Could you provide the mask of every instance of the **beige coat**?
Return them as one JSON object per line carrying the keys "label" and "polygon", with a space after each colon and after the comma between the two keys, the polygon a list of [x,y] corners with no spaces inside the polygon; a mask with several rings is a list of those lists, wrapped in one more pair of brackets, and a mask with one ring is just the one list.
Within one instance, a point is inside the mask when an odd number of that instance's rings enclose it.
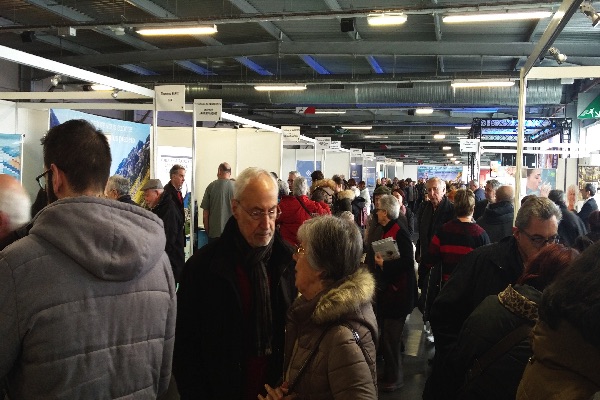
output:
{"label": "beige coat", "polygon": [[[371,302],[374,294],[375,284],[373,277],[366,269],[360,269],[341,284],[323,292],[310,301],[301,296],[294,302],[288,313],[288,322],[286,328],[286,343],[284,369],[286,381],[293,382],[312,349],[316,348],[318,340],[324,330],[326,332],[313,357],[307,364],[303,373],[297,380],[292,392],[298,395],[300,399],[346,399],[350,400],[377,399],[375,360],[376,355],[377,325]],[[344,324],[349,323],[359,335],[362,348],[357,344],[350,329]]]}

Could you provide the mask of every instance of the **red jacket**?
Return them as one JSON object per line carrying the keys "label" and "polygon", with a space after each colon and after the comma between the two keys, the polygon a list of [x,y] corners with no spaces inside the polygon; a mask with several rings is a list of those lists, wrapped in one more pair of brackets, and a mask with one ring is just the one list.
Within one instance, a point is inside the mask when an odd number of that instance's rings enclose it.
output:
{"label": "red jacket", "polygon": [[[297,238],[297,232],[300,226],[305,221],[311,218],[311,214],[315,214],[319,215],[330,214],[329,208],[325,203],[312,201],[305,195],[300,196],[283,196],[280,202],[279,206],[282,212],[277,221],[282,237],[291,244],[296,246],[299,244]],[[309,213],[301,206],[300,201],[308,209]]]}

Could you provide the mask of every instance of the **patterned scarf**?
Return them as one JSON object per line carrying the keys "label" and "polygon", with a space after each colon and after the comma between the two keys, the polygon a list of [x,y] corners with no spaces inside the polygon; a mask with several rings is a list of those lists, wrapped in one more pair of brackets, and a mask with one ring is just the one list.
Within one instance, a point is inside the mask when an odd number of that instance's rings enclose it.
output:
{"label": "patterned scarf", "polygon": [[243,267],[248,273],[252,289],[252,302],[253,306],[251,319],[254,321],[253,340],[255,344],[255,355],[259,356],[270,355],[272,352],[272,313],[270,289],[267,268],[268,263],[271,256],[274,238],[273,237],[267,246],[255,248],[250,247],[242,235],[236,223],[235,222],[234,240],[234,244],[240,255],[240,259]]}

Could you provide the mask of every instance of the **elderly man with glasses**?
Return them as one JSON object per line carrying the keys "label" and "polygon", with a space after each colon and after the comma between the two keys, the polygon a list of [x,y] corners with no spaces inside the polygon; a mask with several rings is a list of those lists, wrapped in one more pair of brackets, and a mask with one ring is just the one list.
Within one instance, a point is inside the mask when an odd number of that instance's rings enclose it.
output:
{"label": "elderly man with glasses", "polygon": [[231,204],[233,215],[227,222],[220,238],[197,251],[186,263],[178,296],[177,336],[174,365],[174,371],[181,399],[256,399],[259,394],[265,394],[263,383],[275,387],[282,375],[285,314],[295,297],[293,251],[274,228],[279,214],[277,183],[268,171],[257,168],[247,168],[236,179]]}
{"label": "elderly man with glasses", "polygon": [[546,244],[558,242],[558,225],[562,217],[561,211],[550,199],[539,197],[535,197],[526,201],[518,211],[512,236],[507,237],[496,243],[478,248],[467,255],[458,263],[444,288],[439,294],[431,309],[430,320],[435,339],[436,352],[432,374],[426,385],[424,399],[444,398],[444,393],[433,393],[430,391],[443,390],[442,365],[449,348],[454,345],[464,321],[486,296],[498,294],[510,284],[514,284],[523,271],[524,267]]}

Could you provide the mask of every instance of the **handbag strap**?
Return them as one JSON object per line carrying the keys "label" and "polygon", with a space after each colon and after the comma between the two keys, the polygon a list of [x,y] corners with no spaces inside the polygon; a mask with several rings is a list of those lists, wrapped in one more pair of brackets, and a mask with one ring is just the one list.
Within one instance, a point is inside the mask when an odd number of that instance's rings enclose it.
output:
{"label": "handbag strap", "polygon": [[305,204],[301,201],[299,197],[295,197],[298,201],[302,207],[307,213],[309,216],[309,218],[312,218],[312,214],[311,213],[307,208]]}

